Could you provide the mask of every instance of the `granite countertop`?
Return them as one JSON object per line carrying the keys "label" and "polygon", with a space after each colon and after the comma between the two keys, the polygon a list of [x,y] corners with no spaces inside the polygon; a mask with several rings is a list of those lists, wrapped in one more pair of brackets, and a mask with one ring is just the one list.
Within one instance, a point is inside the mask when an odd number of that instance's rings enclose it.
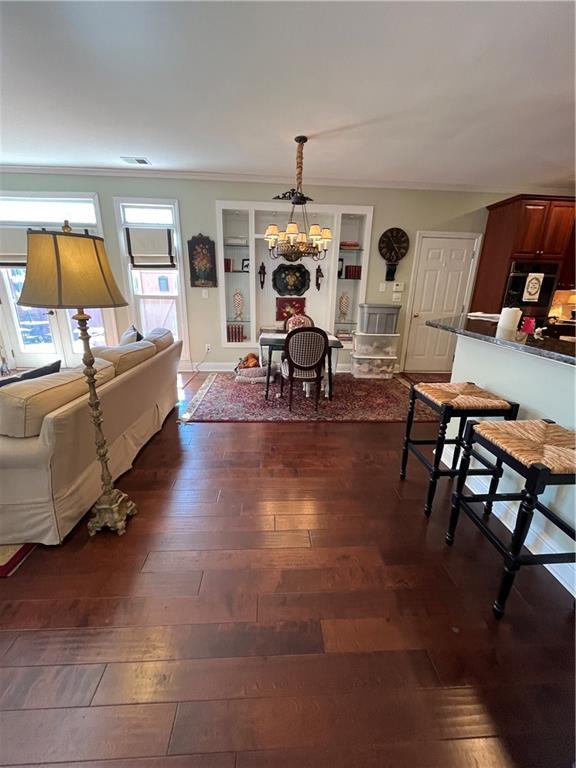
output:
{"label": "granite countertop", "polygon": [[576,346],[574,342],[545,337],[541,339],[516,331],[513,339],[509,338],[497,337],[497,323],[485,320],[472,319],[464,315],[459,315],[426,321],[426,325],[443,330],[498,345],[504,347],[571,365],[575,365]]}

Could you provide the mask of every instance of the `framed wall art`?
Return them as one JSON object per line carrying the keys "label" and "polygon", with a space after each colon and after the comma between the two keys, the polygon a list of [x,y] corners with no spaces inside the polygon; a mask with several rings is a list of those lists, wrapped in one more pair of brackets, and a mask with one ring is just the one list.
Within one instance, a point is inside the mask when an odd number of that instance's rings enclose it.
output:
{"label": "framed wall art", "polygon": [[215,244],[213,240],[201,233],[187,240],[189,258],[191,287],[209,288],[217,286]]}
{"label": "framed wall art", "polygon": [[306,300],[303,298],[276,298],[276,321],[284,321],[291,316],[296,315],[305,314],[305,310]]}

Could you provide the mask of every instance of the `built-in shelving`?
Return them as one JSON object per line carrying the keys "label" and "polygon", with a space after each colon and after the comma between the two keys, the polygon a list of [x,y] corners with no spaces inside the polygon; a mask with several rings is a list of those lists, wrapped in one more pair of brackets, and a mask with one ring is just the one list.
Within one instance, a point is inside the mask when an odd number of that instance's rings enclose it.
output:
{"label": "built-in shelving", "polygon": [[[288,221],[291,205],[282,202],[262,203],[241,201],[223,202],[217,203],[217,244],[222,340],[224,346],[256,348],[260,327],[283,327],[283,321],[276,318],[276,300],[278,296],[272,285],[273,271],[282,264],[288,264],[284,259],[271,259],[263,234],[270,223],[277,223],[281,229]],[[303,296],[306,301],[305,311],[314,321],[316,325],[330,332],[347,334],[348,338],[343,342],[345,347],[351,346],[351,333],[357,326],[358,304],[365,300],[367,270],[372,220],[372,208],[360,206],[311,205],[307,206],[310,221],[332,229],[334,239],[325,259],[317,262],[306,258],[300,261],[310,272],[310,287]],[[344,291],[349,294],[349,305],[346,317],[340,320],[339,298]],[[234,306],[234,296],[237,292],[242,295],[243,319],[234,319],[238,313]],[[230,341],[230,326],[242,326],[242,340]],[[338,248],[341,240],[358,241],[360,248]],[[361,268],[357,277],[345,277],[346,265]],[[260,287],[259,271],[262,262],[266,270],[264,288]],[[323,273],[319,291],[315,285],[318,265]],[[226,243],[227,238],[245,238],[246,244]],[[343,266],[344,274],[338,279],[339,262]],[[241,269],[244,259],[248,259],[248,269]],[[231,269],[225,271],[225,258]]]}

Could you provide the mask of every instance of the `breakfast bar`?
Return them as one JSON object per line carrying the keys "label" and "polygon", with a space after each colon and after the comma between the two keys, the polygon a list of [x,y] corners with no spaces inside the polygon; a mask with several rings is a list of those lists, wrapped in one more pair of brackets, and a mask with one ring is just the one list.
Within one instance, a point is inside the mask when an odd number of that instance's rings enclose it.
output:
{"label": "breakfast bar", "polygon": [[[568,429],[575,429],[575,394],[576,374],[574,341],[543,337],[539,338],[518,332],[501,332],[496,322],[471,318],[465,315],[428,320],[428,325],[441,331],[456,334],[456,347],[451,380],[455,382],[473,382],[507,400],[520,404],[518,419],[549,419]],[[562,532],[545,519],[535,516],[526,544],[531,551],[537,553],[565,551],[573,545]],[[568,486],[549,487],[542,496],[546,503],[561,519],[574,526],[575,502],[573,488]],[[574,590],[574,566],[570,564],[547,566],[568,589]],[[508,528],[513,528],[515,516],[512,506],[502,502],[494,505],[494,513]],[[502,489],[516,492],[520,487],[519,476],[506,469],[501,482]],[[476,492],[485,492],[486,478],[471,477],[468,484]],[[453,437],[457,431],[455,425],[449,425],[448,436]],[[445,452],[444,463],[450,463],[450,447]]]}

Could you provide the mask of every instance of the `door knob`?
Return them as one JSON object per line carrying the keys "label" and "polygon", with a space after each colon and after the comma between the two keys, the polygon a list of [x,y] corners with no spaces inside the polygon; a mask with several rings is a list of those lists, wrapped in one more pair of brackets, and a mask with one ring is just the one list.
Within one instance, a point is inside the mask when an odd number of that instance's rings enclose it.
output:
{"label": "door knob", "polygon": [[419,313],[415,313],[414,315],[413,313],[413,318],[416,318],[420,316]]}

